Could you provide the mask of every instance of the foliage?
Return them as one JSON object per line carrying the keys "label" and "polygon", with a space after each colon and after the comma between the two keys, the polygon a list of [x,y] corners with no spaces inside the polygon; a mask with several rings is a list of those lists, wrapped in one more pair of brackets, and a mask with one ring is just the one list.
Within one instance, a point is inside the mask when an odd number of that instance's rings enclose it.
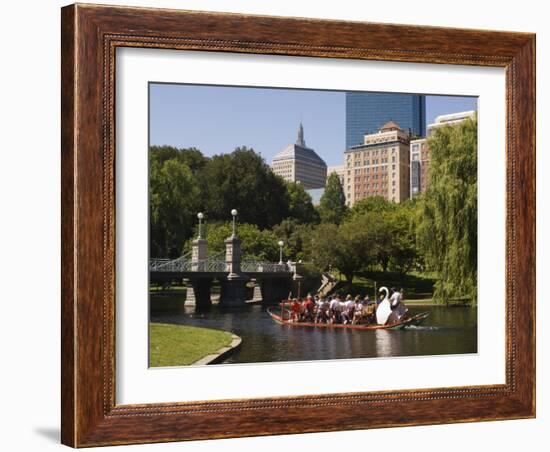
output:
{"label": "foliage", "polygon": [[356,203],[351,209],[350,212],[351,215],[361,215],[367,213],[378,213],[394,211],[398,208],[399,205],[393,202],[388,201],[384,197],[380,196],[373,196],[364,198]]}
{"label": "foliage", "polygon": [[[244,223],[237,224],[236,236],[241,240],[241,255],[243,259],[264,260],[275,262],[279,261],[279,251],[278,242],[279,240],[273,232],[269,230],[261,230],[255,225]],[[231,236],[232,232],[232,223],[217,223],[208,223],[205,228],[208,245],[208,254],[211,255],[225,251],[225,240]]]}
{"label": "foliage", "polygon": [[300,224],[294,219],[287,219],[282,221],[279,225],[274,226],[272,230],[277,239],[284,242],[283,255],[293,260],[306,260],[305,245],[305,241],[311,241],[311,234],[314,227],[313,225],[305,224]]}
{"label": "foliage", "polygon": [[156,162],[164,163],[167,160],[175,159],[182,163],[186,164],[194,174],[203,168],[207,164],[208,160],[198,149],[194,148],[181,149],[171,146],[164,145],[162,146],[150,146],[150,159],[151,163]]}
{"label": "foliage", "polygon": [[257,154],[251,149],[242,147],[229,154],[217,155],[211,158],[199,175],[203,200],[204,211],[208,213],[211,220],[218,221],[225,221],[231,218],[230,210],[234,208],[239,211],[239,222],[255,224],[261,229],[270,228],[288,216],[289,197],[285,183],[282,179],[274,174],[261,156]]}
{"label": "foliage", "polygon": [[417,237],[428,268],[437,272],[439,277],[435,287],[434,299],[449,302],[450,299],[467,297],[471,299],[473,304],[477,304],[477,120],[468,120],[458,125],[438,128],[428,142],[431,154],[431,166],[427,191],[420,203],[417,224]]}
{"label": "foliage", "polygon": [[352,223],[346,223],[340,226],[330,223],[322,223],[312,233],[311,241],[306,242],[307,253],[309,257],[319,270],[324,271],[338,269],[345,277],[349,284],[351,284],[356,273],[366,265],[372,257],[370,254],[372,247],[363,233],[364,229],[356,229]]}
{"label": "foliage", "polygon": [[322,222],[327,223],[340,224],[343,220],[346,213],[347,207],[345,203],[345,194],[339,178],[336,173],[331,173],[328,178],[324,192],[320,200],[319,211],[320,217]]}
{"label": "foliage", "polygon": [[286,185],[289,201],[288,218],[296,220],[299,223],[319,223],[319,215],[313,205],[311,196],[307,193],[301,184],[291,182],[287,182]]}
{"label": "foliage", "polygon": [[194,220],[188,213],[197,211],[199,200],[199,191],[194,177],[189,167],[174,157],[163,161],[152,161],[150,171],[150,183],[149,187],[150,193],[150,257],[178,257],[185,239],[191,234]]}

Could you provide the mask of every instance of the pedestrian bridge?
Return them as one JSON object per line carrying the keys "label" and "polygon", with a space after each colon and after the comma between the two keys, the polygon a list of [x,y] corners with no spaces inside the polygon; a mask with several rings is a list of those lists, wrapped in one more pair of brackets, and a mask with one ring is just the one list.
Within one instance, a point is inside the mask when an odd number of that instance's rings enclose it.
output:
{"label": "pedestrian bridge", "polygon": [[[211,258],[198,260],[191,260],[190,253],[179,258],[171,260],[169,259],[150,259],[149,264],[149,271],[155,273],[194,273],[198,272],[213,273],[229,273],[228,263],[219,256]],[[294,273],[296,267],[290,263],[277,263],[265,261],[245,260],[240,262],[240,268],[242,273]]]}
{"label": "pedestrian bridge", "polygon": [[194,240],[192,251],[176,259],[169,259],[157,258],[149,260],[149,277],[150,283],[164,284],[179,283],[184,283],[187,287],[186,305],[194,305],[203,307],[211,305],[211,288],[214,280],[219,282],[221,289],[219,304],[223,306],[238,306],[246,304],[248,291],[247,286],[254,286],[256,296],[261,298],[263,304],[274,304],[288,297],[290,292],[299,293],[301,277],[301,262],[273,262],[258,260],[240,260],[240,244],[233,238],[225,251],[206,258],[198,259],[206,254],[206,245]]}

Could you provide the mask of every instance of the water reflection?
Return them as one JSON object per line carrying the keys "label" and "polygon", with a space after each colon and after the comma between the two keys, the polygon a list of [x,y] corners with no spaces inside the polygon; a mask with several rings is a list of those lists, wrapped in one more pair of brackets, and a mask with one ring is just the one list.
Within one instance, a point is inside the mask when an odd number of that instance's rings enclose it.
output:
{"label": "water reflection", "polygon": [[410,307],[413,314],[429,310],[430,316],[423,325],[410,329],[394,331],[383,330],[363,331],[338,329],[290,327],[276,324],[261,305],[251,305],[239,310],[224,310],[215,306],[204,312],[195,312],[193,308],[182,308],[183,302],[176,296],[169,297],[153,295],[151,301],[151,321],[156,322],[182,324],[222,329],[239,335],[243,340],[240,350],[227,359],[226,363],[243,363],[354,358],[473,353],[477,352],[477,310],[470,308],[424,307],[420,308]]}

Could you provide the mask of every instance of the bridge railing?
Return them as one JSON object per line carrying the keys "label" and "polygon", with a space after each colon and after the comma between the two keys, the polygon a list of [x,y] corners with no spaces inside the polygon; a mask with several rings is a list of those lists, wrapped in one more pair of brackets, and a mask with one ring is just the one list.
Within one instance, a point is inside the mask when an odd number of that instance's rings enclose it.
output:
{"label": "bridge railing", "polygon": [[286,263],[276,263],[261,261],[241,261],[241,271],[245,273],[259,273],[263,272],[268,273],[277,273],[290,272],[291,270]]}
{"label": "bridge railing", "polygon": [[195,261],[179,259],[172,260],[156,259],[152,259],[149,263],[149,270],[157,272],[227,272],[227,264],[223,261],[207,259]]}
{"label": "bridge railing", "polygon": [[[149,264],[149,270],[157,272],[205,272],[220,273],[227,272],[227,264],[224,259],[220,259],[220,255],[215,255],[203,260],[191,261],[188,255],[173,260],[167,259],[150,259]],[[241,271],[245,273],[290,273],[295,271],[294,267],[286,263],[276,263],[264,261],[259,261],[245,260],[241,262]]]}

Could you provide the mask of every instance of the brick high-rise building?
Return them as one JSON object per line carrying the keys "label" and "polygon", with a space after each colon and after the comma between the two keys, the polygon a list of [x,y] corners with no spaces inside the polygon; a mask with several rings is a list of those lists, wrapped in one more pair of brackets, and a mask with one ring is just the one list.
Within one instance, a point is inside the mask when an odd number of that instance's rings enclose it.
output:
{"label": "brick high-rise building", "polygon": [[410,135],[406,132],[394,121],[387,121],[377,133],[364,135],[363,144],[348,148],[344,154],[345,174],[344,189],[347,205],[351,207],[360,200],[370,196],[381,196],[390,201],[401,202],[410,198]]}

